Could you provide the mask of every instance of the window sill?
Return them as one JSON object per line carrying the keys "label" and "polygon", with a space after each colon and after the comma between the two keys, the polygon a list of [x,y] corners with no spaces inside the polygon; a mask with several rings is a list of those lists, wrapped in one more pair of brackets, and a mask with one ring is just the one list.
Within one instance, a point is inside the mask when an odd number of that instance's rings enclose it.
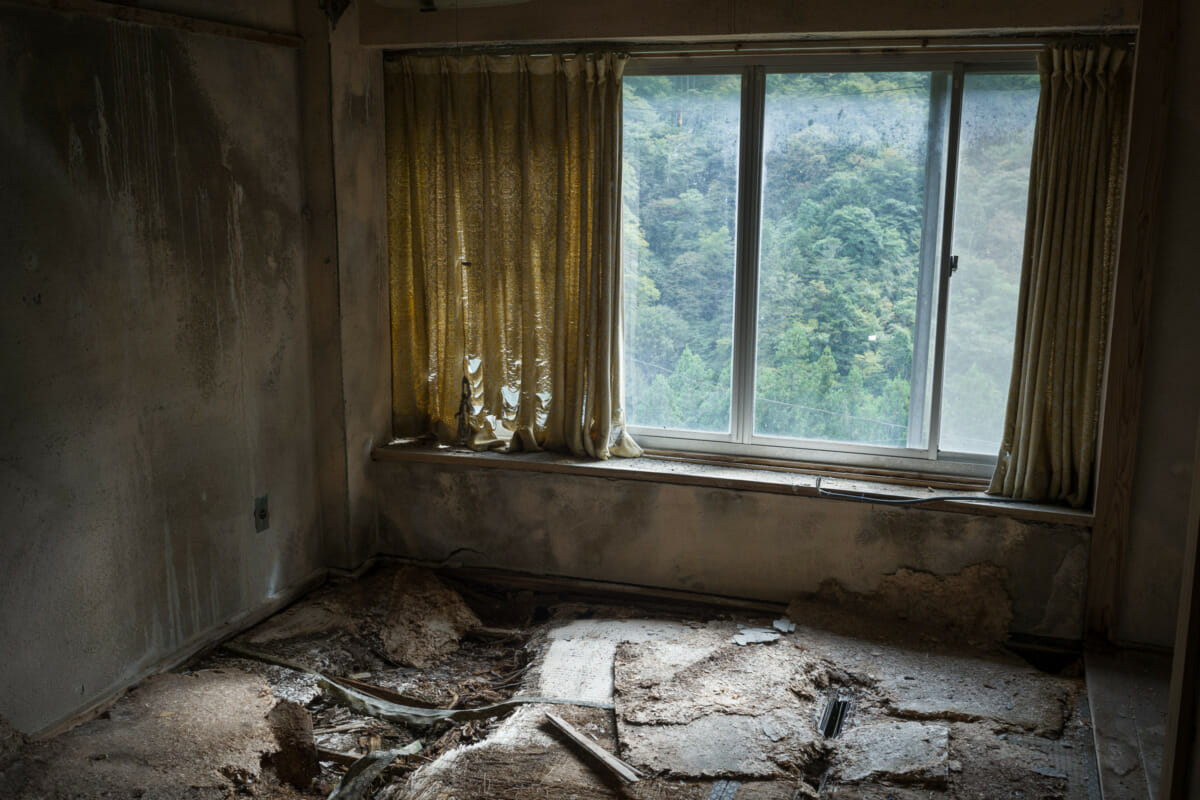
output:
{"label": "window sill", "polygon": [[630,480],[813,497],[842,501],[990,516],[1001,516],[1034,521],[1091,527],[1094,515],[1089,511],[1039,504],[1003,501],[984,494],[981,482],[959,481],[955,489],[933,477],[923,482],[915,476],[860,476],[834,474],[818,467],[754,463],[725,463],[659,452],[649,453],[642,458],[599,461],[546,452],[511,454],[484,452],[427,443],[394,442],[374,449],[371,458],[377,462],[425,463],[573,475],[620,480]]}

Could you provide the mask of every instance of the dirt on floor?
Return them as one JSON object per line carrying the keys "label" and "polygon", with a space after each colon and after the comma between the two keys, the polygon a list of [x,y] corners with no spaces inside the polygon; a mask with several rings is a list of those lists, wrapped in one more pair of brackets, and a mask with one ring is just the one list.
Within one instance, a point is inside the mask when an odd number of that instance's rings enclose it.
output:
{"label": "dirt on floor", "polygon": [[[980,624],[969,645],[958,620],[939,621],[909,594],[928,582],[925,575],[896,576],[899,616],[918,615],[920,625],[910,625],[876,608],[891,589],[870,598],[807,598],[793,603],[784,619],[724,606],[592,595],[487,583],[405,567],[382,567],[356,580],[333,581],[293,606],[178,671],[150,679],[121,698],[106,713],[51,741],[31,742],[0,721],[0,797],[26,798],[372,797],[387,800],[590,798],[761,800],[808,798],[1097,798],[1087,704],[1073,659],[1061,659],[1055,674],[1037,668],[996,644],[1005,611],[971,610]],[[985,572],[928,588],[939,605],[984,596],[996,577]],[[548,720],[555,714],[587,739],[641,773],[642,779],[628,784]],[[374,765],[355,785],[345,776]]]}

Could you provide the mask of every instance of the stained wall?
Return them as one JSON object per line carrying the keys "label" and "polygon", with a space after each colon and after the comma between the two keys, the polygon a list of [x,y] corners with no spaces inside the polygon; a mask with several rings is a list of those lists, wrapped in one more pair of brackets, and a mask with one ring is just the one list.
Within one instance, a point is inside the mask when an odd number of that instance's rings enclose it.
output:
{"label": "stained wall", "polygon": [[375,465],[382,505],[381,534],[383,551],[435,562],[451,559],[454,563],[783,602],[799,594],[819,591],[823,582],[833,579],[850,592],[868,594],[901,568],[948,576],[980,563],[1004,569],[1014,633],[1062,639],[1080,639],[1089,541],[1086,529],[1073,525],[1030,522],[995,516],[893,507],[825,498],[634,480],[418,463],[380,462]]}
{"label": "stained wall", "polygon": [[[0,313],[0,514],[0,642],[0,714],[27,732],[53,725],[301,585],[324,566],[320,511],[315,496],[304,211],[300,152],[298,55],[290,48],[7,5],[0,10]],[[269,528],[256,533],[255,498],[268,497]],[[282,3],[276,21],[289,20],[291,3]]]}

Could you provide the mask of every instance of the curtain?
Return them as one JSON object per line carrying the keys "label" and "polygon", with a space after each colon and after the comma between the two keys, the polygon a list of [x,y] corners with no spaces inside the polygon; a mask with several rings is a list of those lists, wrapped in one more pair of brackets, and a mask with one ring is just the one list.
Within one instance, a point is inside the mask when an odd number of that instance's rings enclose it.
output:
{"label": "curtain", "polygon": [[1119,205],[1128,98],[1127,49],[1123,46],[1093,43],[1049,46],[1039,57],[1041,94],[1035,132],[1012,376],[1001,449],[989,493],[1034,501],[1055,501],[1082,508],[1090,500]]}
{"label": "curtain", "polygon": [[599,458],[642,454],[625,430],[620,367],[620,156],[622,55],[517,55],[404,56],[388,62],[386,77],[386,129],[393,368],[393,425],[398,436],[433,431],[443,443],[464,439],[473,449],[522,450],[552,449]]}

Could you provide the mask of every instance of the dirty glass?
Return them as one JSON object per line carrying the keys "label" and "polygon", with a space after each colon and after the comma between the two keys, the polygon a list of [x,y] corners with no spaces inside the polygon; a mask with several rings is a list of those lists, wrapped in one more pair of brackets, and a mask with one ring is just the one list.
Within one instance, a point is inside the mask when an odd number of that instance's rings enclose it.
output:
{"label": "dirty glass", "polygon": [[999,451],[1009,388],[1025,226],[1032,142],[1039,96],[1039,76],[1028,74],[966,74],[964,84],[953,249],[959,264],[950,281],[943,384],[940,449],[945,451],[990,454]]}
{"label": "dirty glass", "polygon": [[624,368],[627,417],[631,424],[648,427],[722,433],[730,431],[736,222],[741,78],[737,75],[684,75],[676,76],[626,76],[624,83],[622,252],[624,296]]}
{"label": "dirty glass", "polygon": [[931,77],[929,73],[882,73],[777,74],[767,75],[763,151],[763,175],[754,421],[756,435],[901,447],[908,445],[909,408],[926,203],[926,165],[930,144]]}

